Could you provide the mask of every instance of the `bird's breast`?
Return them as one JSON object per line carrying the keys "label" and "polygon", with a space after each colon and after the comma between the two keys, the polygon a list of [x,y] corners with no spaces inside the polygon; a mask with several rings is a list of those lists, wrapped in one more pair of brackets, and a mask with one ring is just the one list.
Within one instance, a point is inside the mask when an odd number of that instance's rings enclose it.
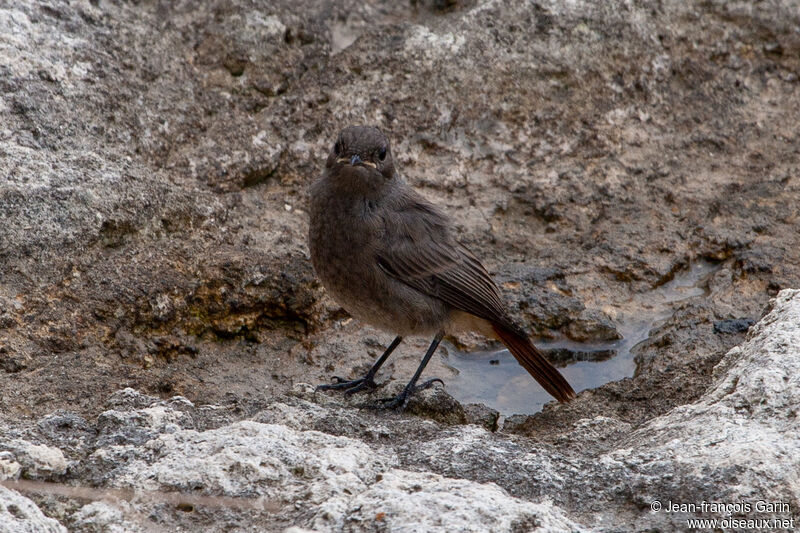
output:
{"label": "bird's breast", "polygon": [[341,300],[351,292],[361,292],[363,286],[374,283],[375,269],[375,246],[378,233],[376,222],[370,219],[375,215],[366,207],[367,201],[363,199],[338,197],[334,195],[328,195],[321,198],[312,198],[309,245],[313,265],[324,286],[343,304]]}
{"label": "bird's breast", "polygon": [[426,295],[392,278],[378,265],[377,255],[383,236],[383,222],[379,215],[380,206],[373,204],[367,199],[340,198],[333,195],[314,195],[312,190],[311,218],[309,233],[309,247],[314,268],[328,293],[353,316],[362,321],[391,332],[405,334],[437,332],[447,320],[447,306],[442,302]]}

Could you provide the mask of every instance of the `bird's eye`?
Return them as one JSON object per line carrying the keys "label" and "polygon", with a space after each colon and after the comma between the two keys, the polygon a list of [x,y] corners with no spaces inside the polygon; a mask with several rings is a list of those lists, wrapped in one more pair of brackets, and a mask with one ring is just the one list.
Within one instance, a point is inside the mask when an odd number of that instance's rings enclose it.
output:
{"label": "bird's eye", "polygon": [[342,142],[338,140],[337,140],[334,146],[334,152],[337,156],[341,155],[341,154],[343,150]]}
{"label": "bird's eye", "polygon": [[381,147],[378,153],[378,156],[381,161],[385,160],[387,152],[387,151],[386,147]]}

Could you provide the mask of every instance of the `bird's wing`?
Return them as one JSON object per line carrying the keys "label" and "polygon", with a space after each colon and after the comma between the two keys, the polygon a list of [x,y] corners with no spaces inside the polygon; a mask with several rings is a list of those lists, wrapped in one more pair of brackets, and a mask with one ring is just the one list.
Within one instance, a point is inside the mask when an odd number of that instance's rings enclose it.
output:
{"label": "bird's wing", "polygon": [[383,214],[383,235],[377,246],[377,261],[381,268],[391,276],[424,293],[442,300],[454,308],[470,313],[491,322],[495,333],[528,372],[551,394],[561,402],[569,401],[576,395],[568,382],[533,345],[522,330],[509,319],[497,287],[477,258],[455,240],[446,217],[434,206],[420,197],[409,193],[404,202]]}
{"label": "bird's wing", "polygon": [[409,194],[401,204],[384,215],[383,228],[384,234],[376,252],[378,264],[389,275],[425,294],[438,298],[455,308],[494,322],[508,324],[507,312],[497,287],[477,258],[453,237],[449,222],[444,214],[422,197],[415,194]]}

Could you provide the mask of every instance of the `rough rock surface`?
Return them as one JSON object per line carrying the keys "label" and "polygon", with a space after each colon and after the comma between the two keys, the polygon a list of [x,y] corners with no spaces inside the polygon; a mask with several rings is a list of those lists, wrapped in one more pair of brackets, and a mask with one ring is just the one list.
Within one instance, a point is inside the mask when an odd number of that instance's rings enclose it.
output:
{"label": "rough rock surface", "polygon": [[[714,368],[710,389],[695,402],[674,408],[635,429],[623,421],[600,416],[575,422],[557,443],[549,444],[506,432],[491,432],[477,425],[447,425],[424,418],[357,410],[299,387],[293,394],[275,400],[248,419],[214,406],[196,406],[181,397],[163,401],[126,388],[115,395],[91,425],[97,437],[77,455],[65,483],[90,485],[108,501],[62,506],[39,494],[44,509],[76,531],[125,531],[158,527],[174,530],[216,527],[234,531],[273,530],[294,526],[311,531],[609,531],[625,523],[628,530],[686,530],[691,517],[800,520],[800,426],[797,415],[800,402],[800,290],[784,290],[774,300],[772,310],[751,329],[745,342],[729,351]],[[0,486],[7,509],[23,509],[17,501],[28,501],[24,511],[6,511],[52,528],[29,531],[58,531],[56,521],[48,522],[32,502]],[[751,504],[750,511],[675,511],[671,505],[704,503]],[[48,439],[50,448],[68,444],[77,430],[70,428]],[[768,511],[757,509],[758,502],[780,502],[787,507]],[[28,436],[36,432],[36,425],[18,430]],[[109,439],[108,419],[117,420]],[[109,498],[121,494],[130,501]],[[654,513],[654,501],[664,506]]]}
{"label": "rough rock surface", "polygon": [[56,520],[45,516],[40,508],[31,500],[14,491],[0,485],[0,532],[5,533],[66,533],[67,529]]}
{"label": "rough rock surface", "polygon": [[[794,444],[793,352],[775,345],[754,356],[755,345],[793,330],[778,310],[774,327],[758,321],[778,290],[800,286],[800,4],[795,0],[749,2],[464,0],[455,2],[150,0],[144,2],[5,0],[0,12],[0,477],[122,490],[113,502],[87,503],[83,497],[28,494],[44,513],[74,530],[125,530],[155,519],[160,528],[283,526],[402,529],[410,518],[401,504],[369,516],[383,495],[419,484],[418,501],[430,501],[446,487],[457,509],[459,494],[484,501],[486,521],[505,505],[511,521],[490,523],[501,531],[570,523],[577,529],[623,520],[632,529],[678,525],[678,514],[645,513],[649,498],[695,498],[722,479],[730,486],[714,497],[783,498],[798,513]],[[520,321],[539,337],[589,342],[618,337],[621,318],[698,260],[714,262],[700,297],[681,301],[635,350],[635,375],[582,393],[569,405],[549,404],[537,415],[509,417],[498,435],[496,412],[459,403],[439,388],[428,392],[401,417],[356,408],[365,400],[308,395],[303,385],[363,372],[391,337],[352,320],[319,287],[307,258],[305,192],[337,130],[347,123],[376,123],[391,136],[404,178],[453,215],[465,243],[483,259]],[[253,456],[217,453],[198,441],[269,432],[280,426],[313,482],[332,494],[344,475],[352,483],[328,519],[309,507],[277,511],[162,499],[127,502],[126,487],[206,484],[209,495],[240,498],[245,482],[223,466],[241,468],[267,497],[270,475],[288,481],[289,463],[261,464]],[[409,339],[381,372],[385,393],[403,385],[428,341]],[[221,471],[166,472],[182,450],[197,449],[214,457]],[[352,467],[316,455],[337,448],[335,437],[349,439]],[[447,381],[454,372],[438,357],[429,370]],[[386,476],[380,481],[355,475],[357,464]],[[482,339],[457,338],[455,346],[482,347]],[[794,312],[786,292],[775,307]],[[32,512],[30,523],[51,524]],[[167,441],[178,448],[157,455]],[[497,489],[517,499],[496,499]]]}

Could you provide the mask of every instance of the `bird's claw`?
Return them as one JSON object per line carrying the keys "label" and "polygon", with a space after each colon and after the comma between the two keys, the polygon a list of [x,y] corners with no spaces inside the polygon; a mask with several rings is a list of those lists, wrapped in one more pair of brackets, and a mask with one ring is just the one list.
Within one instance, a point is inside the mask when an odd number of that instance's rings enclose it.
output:
{"label": "bird's claw", "polygon": [[377,405],[373,406],[378,409],[394,409],[401,411],[406,408],[412,395],[417,392],[428,388],[437,382],[444,386],[443,380],[439,378],[431,378],[420,384],[413,387],[407,387],[398,395],[394,397],[379,399]]}
{"label": "bird's claw", "polygon": [[431,378],[419,385],[414,388],[414,392],[426,389],[433,385],[433,383],[437,382],[444,386],[446,385],[443,380],[439,378]]}
{"label": "bird's claw", "polygon": [[346,395],[350,395],[367,389],[373,389],[377,387],[377,385],[371,377],[365,377],[354,380],[345,380],[338,376],[333,376],[334,383],[318,385],[315,389],[315,391],[328,390],[343,390]]}

